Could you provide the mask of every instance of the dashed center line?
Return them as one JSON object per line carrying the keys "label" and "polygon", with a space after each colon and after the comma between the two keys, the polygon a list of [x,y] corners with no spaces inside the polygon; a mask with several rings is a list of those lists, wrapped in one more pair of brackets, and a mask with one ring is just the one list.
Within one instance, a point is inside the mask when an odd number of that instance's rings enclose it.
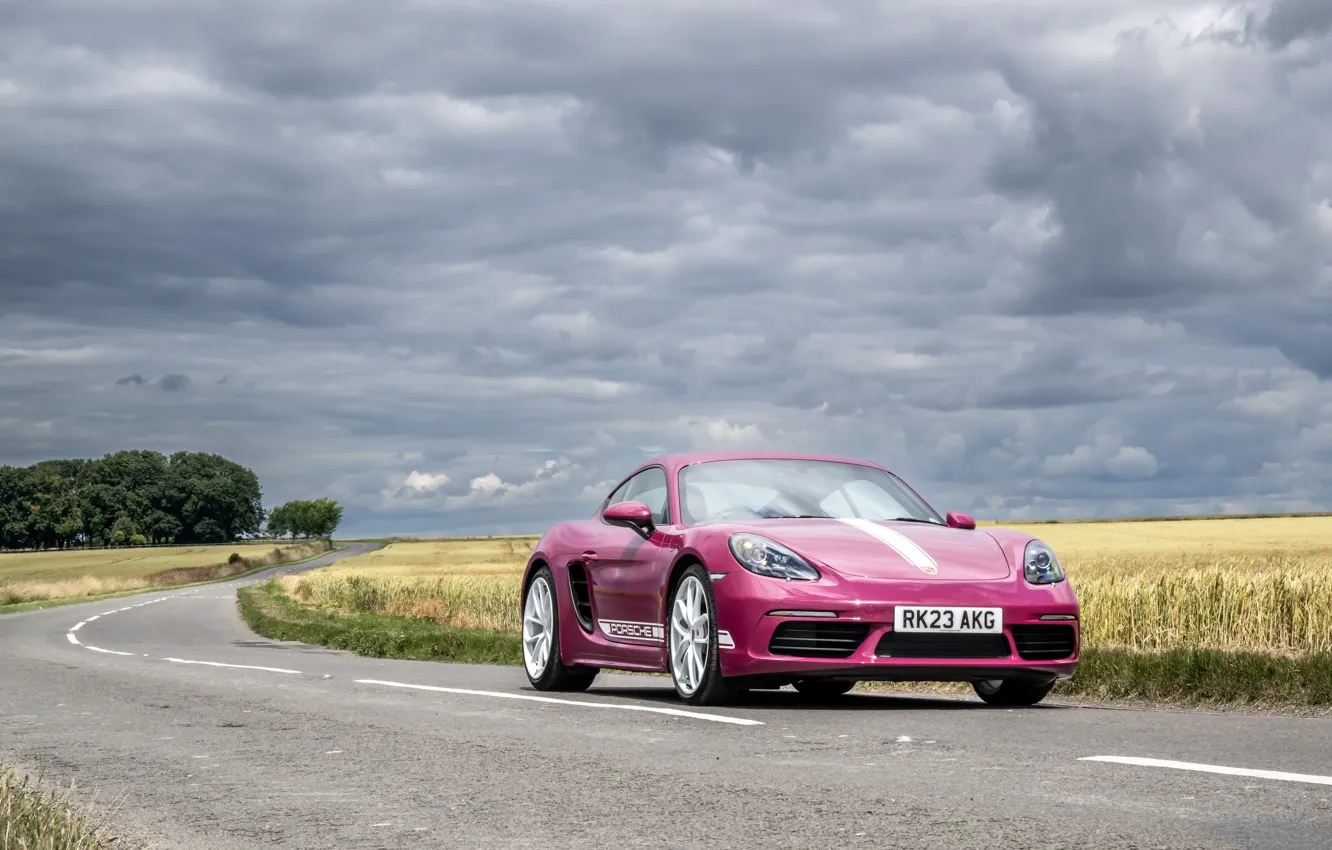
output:
{"label": "dashed center line", "polygon": [[1146,767],[1156,767],[1219,774],[1325,785],[1332,785],[1332,776],[1304,774],[1267,770],[1243,768],[1159,759],[1135,757],[1107,756],[1092,756],[1078,759],[1084,761],[1112,763]]}
{"label": "dashed center line", "polygon": [[279,673],[301,675],[301,671],[282,668],[248,665],[244,665],[184,659],[172,657],[167,657],[162,660],[174,663],[194,665],[201,665],[225,668],[248,669]]}
{"label": "dashed center line", "polygon": [[757,720],[676,709],[615,703],[605,703],[577,700],[563,699],[525,694],[432,686],[376,680],[354,680],[359,684],[379,685],[389,687],[466,695],[511,699],[594,708],[600,708],[653,713],[745,726],[760,726],[766,724]]}
{"label": "dashed center line", "polygon": [[[355,681],[359,684],[465,695],[519,700],[551,704],[641,712],[741,726],[763,726],[764,722],[753,719],[671,708],[630,704],[597,702],[541,696],[530,694],[434,686],[366,679]],[[65,636],[72,645],[100,653],[121,656],[133,656],[137,653],[102,648],[82,643],[76,634],[83,626],[100,618],[176,598],[206,599],[214,597],[202,597],[188,593],[178,593],[91,616],[69,628]],[[285,668],[196,660],[173,657],[160,659],[170,663],[259,671],[291,675],[304,675],[301,671]],[[325,754],[340,754],[342,750],[332,750]],[[215,597],[221,599],[232,597]]]}

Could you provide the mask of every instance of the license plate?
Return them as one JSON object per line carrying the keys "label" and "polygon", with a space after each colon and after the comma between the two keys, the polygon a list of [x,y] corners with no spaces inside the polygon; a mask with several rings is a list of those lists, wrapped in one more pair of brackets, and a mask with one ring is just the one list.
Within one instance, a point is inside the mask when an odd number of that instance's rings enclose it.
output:
{"label": "license plate", "polygon": [[898,632],[948,632],[971,633],[1000,633],[1003,629],[1002,608],[992,607],[944,607],[922,606],[896,606],[894,613],[894,630]]}

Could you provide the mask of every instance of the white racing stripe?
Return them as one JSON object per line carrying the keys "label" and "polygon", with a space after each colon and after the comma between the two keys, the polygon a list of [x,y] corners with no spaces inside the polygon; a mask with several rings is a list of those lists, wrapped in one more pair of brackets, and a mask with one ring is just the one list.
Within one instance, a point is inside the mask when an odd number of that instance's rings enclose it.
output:
{"label": "white racing stripe", "polygon": [[745,726],[766,725],[762,722],[750,719],[668,708],[564,699],[523,694],[410,684],[378,680],[355,680],[358,684],[377,685],[389,687],[468,695],[532,701],[537,702],[595,708],[615,709],[653,713]]}
{"label": "white racing stripe", "polygon": [[1332,776],[1301,774],[1277,771],[1242,768],[1140,757],[1101,756],[1079,758],[1083,761],[1102,762],[1148,767],[1157,767],[1227,775],[1326,785],[1332,785]]}
{"label": "white racing stripe", "polygon": [[213,666],[214,667],[244,669],[290,674],[301,675],[300,671],[288,669],[214,662],[181,659],[181,658],[168,657],[162,660],[170,662],[183,664]]}
{"label": "white racing stripe", "polygon": [[868,520],[857,518],[839,518],[840,521],[876,538],[890,547],[910,563],[930,575],[937,574],[938,565],[932,557],[914,542],[899,532]]}

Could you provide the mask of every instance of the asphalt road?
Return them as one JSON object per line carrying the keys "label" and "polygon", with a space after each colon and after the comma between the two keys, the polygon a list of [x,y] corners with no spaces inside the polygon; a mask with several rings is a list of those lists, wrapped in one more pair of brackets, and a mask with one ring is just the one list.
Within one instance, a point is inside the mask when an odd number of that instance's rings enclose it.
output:
{"label": "asphalt road", "polygon": [[[129,833],[168,848],[624,848],[628,847],[1105,848],[1330,848],[1332,840],[1332,719],[1062,707],[996,711],[972,700],[856,695],[817,705],[787,691],[758,693],[747,705],[695,711],[679,704],[663,679],[603,674],[589,692],[542,700],[518,669],[365,659],[317,647],[268,641],[248,632],[236,613],[235,586],[260,578],[0,617],[0,758],[76,783],[84,799],[119,800],[118,818]],[[1175,761],[1210,766],[1209,770],[1089,760],[1102,756]],[[354,548],[286,571],[310,569],[370,547]],[[1211,771],[1278,771],[1276,776]]]}

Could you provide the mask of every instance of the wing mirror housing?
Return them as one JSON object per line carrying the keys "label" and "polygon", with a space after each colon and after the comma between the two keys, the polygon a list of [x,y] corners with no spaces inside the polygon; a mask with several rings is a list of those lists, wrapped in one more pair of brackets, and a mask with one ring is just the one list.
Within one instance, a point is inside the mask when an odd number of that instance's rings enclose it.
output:
{"label": "wing mirror housing", "polygon": [[955,511],[949,511],[946,516],[946,522],[949,527],[963,529],[974,529],[976,524],[973,518],[967,514]]}
{"label": "wing mirror housing", "polygon": [[655,530],[651,510],[646,504],[636,501],[625,501],[608,506],[603,513],[603,519],[609,524],[633,529],[645,538],[650,537]]}

